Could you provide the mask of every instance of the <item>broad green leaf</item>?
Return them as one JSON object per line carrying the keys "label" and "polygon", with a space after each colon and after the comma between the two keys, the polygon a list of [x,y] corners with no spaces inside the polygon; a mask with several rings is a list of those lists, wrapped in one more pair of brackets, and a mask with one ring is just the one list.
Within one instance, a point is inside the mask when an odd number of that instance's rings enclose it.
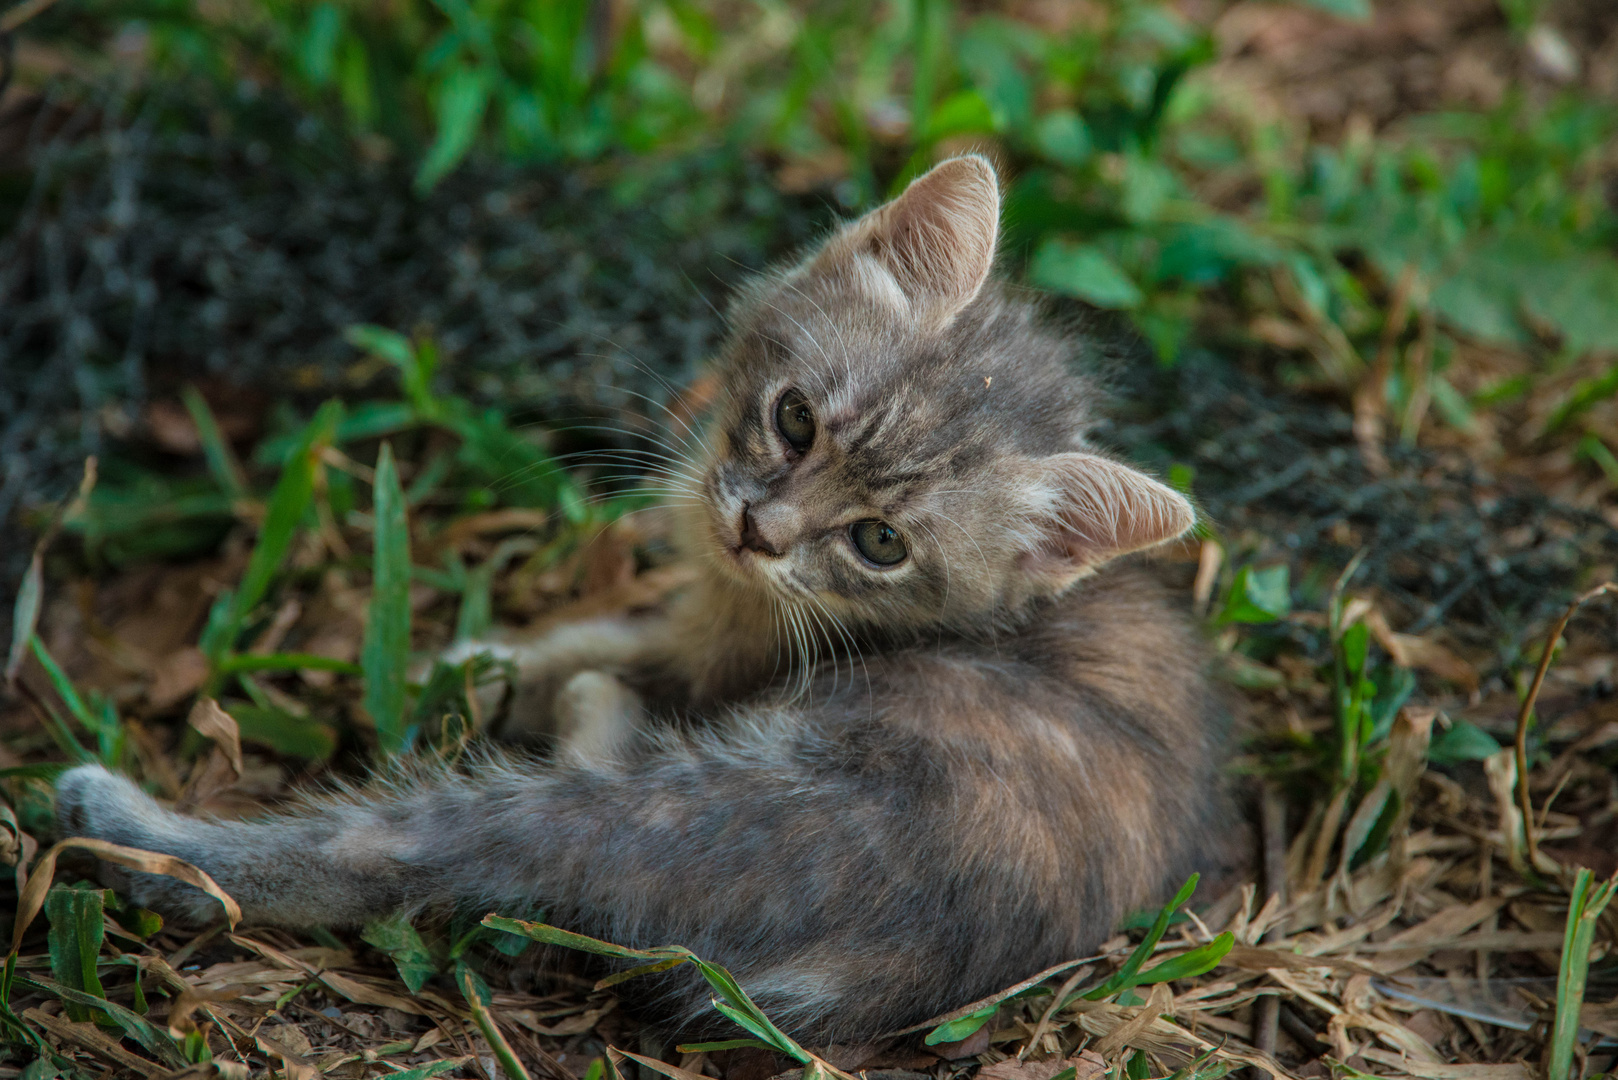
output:
{"label": "broad green leaf", "polygon": [[924,1042],[928,1045],[936,1045],[942,1043],[956,1042],[966,1038],[980,1029],[995,1016],[999,1008],[999,1003],[992,1003],[966,1016],[938,1025],[925,1037]]}
{"label": "broad green leaf", "polygon": [[415,187],[420,192],[426,193],[460,164],[470,150],[479,133],[490,96],[490,79],[482,69],[458,64],[439,86],[435,98],[436,134],[416,174]]}
{"label": "broad green leaf", "polygon": [[1481,761],[1498,752],[1502,748],[1497,740],[1481,728],[1465,720],[1456,720],[1432,739],[1428,753],[1429,760],[1436,765],[1452,765],[1468,761]]}
{"label": "broad green leaf", "polygon": [[428,978],[437,973],[439,964],[407,916],[397,913],[367,923],[361,935],[364,940],[386,954],[394,961],[401,980],[413,993],[419,993]]}
{"label": "broad green leaf", "polygon": [[[106,892],[98,888],[81,888],[58,884],[52,886],[46,897],[44,909],[49,922],[48,941],[52,975],[64,986],[104,1000],[106,995],[97,974],[97,964],[104,936],[104,911]],[[80,1003],[69,1000],[63,1003],[71,1019],[82,1022],[94,1020],[96,1015]]]}
{"label": "broad green leaf", "polygon": [[237,722],[242,741],[269,747],[281,755],[318,761],[330,758],[337,748],[337,734],[332,726],[312,717],[298,715],[284,710],[242,702],[231,702],[228,711]]}
{"label": "broad green leaf", "polygon": [[1194,977],[1212,970],[1232,949],[1234,942],[1233,934],[1227,931],[1217,936],[1214,940],[1181,955],[1165,961],[1141,973],[1134,981],[1134,985],[1144,985]]}
{"label": "broad green leaf", "polygon": [[402,371],[408,371],[415,366],[415,351],[409,339],[396,331],[369,324],[356,324],[348,327],[344,332],[344,338],[351,345],[365,352],[371,353],[393,364]]}
{"label": "broad green leaf", "polygon": [[967,89],[955,93],[940,103],[931,111],[922,138],[922,142],[932,142],[955,135],[980,132],[992,132],[997,128],[996,119],[990,105],[977,90]]}
{"label": "broad green leaf", "polygon": [[1229,596],[1221,613],[1220,621],[1250,624],[1269,623],[1285,617],[1290,611],[1290,582],[1288,565],[1280,564],[1262,569],[1249,565],[1241,567],[1234,576]]}
{"label": "broad green leaf", "polygon": [[1081,165],[1089,158],[1092,148],[1089,130],[1078,113],[1070,109],[1056,109],[1041,117],[1035,129],[1035,141],[1041,153],[1056,163],[1070,167]]}
{"label": "broad green leaf", "polygon": [[1060,239],[1051,239],[1044,242],[1035,254],[1029,269],[1029,278],[1034,284],[1061,294],[1084,300],[1098,307],[1113,309],[1133,309],[1144,303],[1144,294],[1108,256],[1096,247]]}
{"label": "broad green leaf", "polygon": [[306,79],[316,87],[323,87],[331,82],[334,72],[337,45],[343,30],[343,11],[328,0],[315,6],[311,13],[297,50],[299,64]]}
{"label": "broad green leaf", "polygon": [[406,505],[390,446],[384,442],[378,460],[374,492],[374,541],[372,590],[361,657],[365,678],[364,705],[376,728],[381,751],[390,756],[401,752],[409,741],[406,726],[406,676],[409,658],[411,615],[409,599],[410,553]]}

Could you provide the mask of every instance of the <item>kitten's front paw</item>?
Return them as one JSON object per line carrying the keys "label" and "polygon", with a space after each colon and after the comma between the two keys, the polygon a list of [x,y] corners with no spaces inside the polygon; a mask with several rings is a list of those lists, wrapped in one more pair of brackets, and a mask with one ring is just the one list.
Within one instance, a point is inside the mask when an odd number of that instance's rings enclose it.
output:
{"label": "kitten's front paw", "polygon": [[[61,774],[56,785],[57,817],[61,836],[102,840],[125,847],[188,857],[180,841],[187,820],[158,804],[131,781],[98,765],[80,765]],[[101,875],[105,883],[133,899],[137,904],[181,916],[190,921],[207,922],[219,912],[217,901],[191,886],[166,876],[130,871],[103,862]]]}

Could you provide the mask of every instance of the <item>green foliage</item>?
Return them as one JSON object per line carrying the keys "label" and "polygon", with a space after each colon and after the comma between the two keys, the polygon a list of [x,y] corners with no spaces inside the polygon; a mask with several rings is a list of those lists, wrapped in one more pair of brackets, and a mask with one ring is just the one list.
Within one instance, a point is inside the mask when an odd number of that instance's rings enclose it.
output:
{"label": "green foliage", "polygon": [[[105,889],[57,884],[47,893],[44,910],[49,922],[48,942],[52,976],[61,984],[101,999],[107,997],[97,974],[97,963],[104,936],[104,907],[109,895]],[[64,1005],[70,1018],[81,1022],[95,1019],[97,1015],[78,1002],[68,1001]]]}
{"label": "green foliage", "polygon": [[490,915],[483,920],[484,926],[529,938],[544,943],[562,946],[622,960],[640,961],[639,966],[617,974],[613,982],[640,975],[664,971],[686,963],[695,965],[714,992],[713,1007],[768,1047],[814,1069],[822,1063],[778,1028],[750,998],[725,968],[702,960],[681,946],[668,946],[642,950],[622,946],[566,931],[541,923]]}
{"label": "green foliage", "polygon": [[1571,1080],[1581,1013],[1597,922],[1618,890],[1618,875],[1603,883],[1594,886],[1591,870],[1581,867],[1577,870],[1570,900],[1557,981],[1556,1010],[1546,1066],[1547,1080]]}
{"label": "green foliage", "polygon": [[407,746],[411,733],[406,727],[406,671],[409,659],[411,617],[409,591],[411,571],[409,533],[405,501],[390,446],[384,442],[378,459],[373,506],[374,542],[372,591],[361,658],[366,684],[364,705],[376,728],[382,753],[395,755]]}
{"label": "green foliage", "polygon": [[1230,589],[1221,609],[1218,620],[1223,623],[1263,624],[1282,619],[1291,612],[1291,602],[1289,568],[1285,563],[1261,569],[1245,565],[1234,574]]}
{"label": "green foliage", "polygon": [[[1175,912],[1189,901],[1196,888],[1201,875],[1193,873],[1182,886],[1173,899],[1161,909],[1142,941],[1126,960],[1122,967],[1100,986],[1084,994],[1084,1000],[1097,1001],[1121,994],[1147,981],[1141,974],[1141,969],[1166,931]],[[1193,951],[1189,956],[1208,950],[1214,962],[1201,970],[1207,970],[1228,952],[1234,941],[1227,933],[1208,945]],[[1165,962],[1165,966],[1187,958],[1181,957]],[[1170,974],[1168,978],[1181,977]]]}
{"label": "green foliage", "polygon": [[367,923],[361,935],[365,941],[390,957],[396,965],[401,981],[414,993],[419,993],[428,978],[439,970],[440,964],[419,933],[406,916],[396,913]]}
{"label": "green foliage", "polygon": [[1498,752],[1501,748],[1496,739],[1481,728],[1465,720],[1456,720],[1445,730],[1433,738],[1429,749],[1428,760],[1437,765],[1452,765],[1467,761],[1482,760]]}

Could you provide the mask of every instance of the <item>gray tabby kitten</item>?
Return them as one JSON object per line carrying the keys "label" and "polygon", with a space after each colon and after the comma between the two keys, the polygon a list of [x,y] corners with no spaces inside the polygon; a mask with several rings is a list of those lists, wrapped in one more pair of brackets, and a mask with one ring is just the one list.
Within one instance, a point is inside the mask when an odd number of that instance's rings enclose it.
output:
{"label": "gray tabby kitten", "polygon": [[[550,761],[491,757],[463,770],[422,771],[245,823],[180,817],[99,766],[79,766],[61,778],[58,813],[65,832],[174,854],[208,871],[253,920],[289,925],[358,924],[386,911],[451,903],[516,913],[543,907],[552,923],[633,946],[679,943],[725,966],[786,1029],[814,1044],[860,1040],[919,1021],[1094,948],[1126,912],[1160,900],[1212,849],[1223,724],[1195,636],[1139,572],[1109,562],[1184,534],[1195,515],[1180,494],[1086,445],[1088,388],[1067,371],[1073,347],[989,279],[998,236],[999,181],[981,156],[944,161],[892,202],[839,229],[802,263],[763,279],[740,301],[717,367],[723,400],[671,483],[682,542],[701,574],[662,614],[574,623],[507,650],[523,675],[518,718],[561,735]],[[202,918],[218,911],[213,901],[172,879],[142,876],[130,885],[138,901]],[[661,988],[674,1024],[708,1015],[706,986],[680,969]]]}

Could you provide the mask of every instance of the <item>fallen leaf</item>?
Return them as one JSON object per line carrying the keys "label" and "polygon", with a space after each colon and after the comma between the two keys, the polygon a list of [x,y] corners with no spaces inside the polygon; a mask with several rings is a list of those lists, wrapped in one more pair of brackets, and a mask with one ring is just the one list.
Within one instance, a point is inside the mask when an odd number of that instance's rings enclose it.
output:
{"label": "fallen leaf", "polygon": [[1075,1069],[1075,1080],[1091,1080],[1106,1073],[1106,1064],[1103,1058],[1093,1050],[1085,1049],[1075,1056],[1067,1059],[1049,1059],[1041,1061],[1019,1061],[1014,1058],[983,1067],[978,1075],[986,1080],[1047,1080],[1070,1067]]}
{"label": "fallen leaf", "polygon": [[207,874],[191,864],[170,855],[130,848],[100,840],[78,837],[60,841],[45,852],[33,868],[18,898],[11,949],[13,953],[18,951],[27,928],[40,911],[52,880],[57,859],[62,850],[73,848],[90,851],[102,859],[138,871],[176,878],[202,890],[220,901],[232,927],[243,918],[238,904]]}
{"label": "fallen leaf", "polygon": [[190,726],[215,743],[224,754],[238,777],[245,771],[241,752],[239,728],[235,720],[212,697],[199,699],[187,718]]}

